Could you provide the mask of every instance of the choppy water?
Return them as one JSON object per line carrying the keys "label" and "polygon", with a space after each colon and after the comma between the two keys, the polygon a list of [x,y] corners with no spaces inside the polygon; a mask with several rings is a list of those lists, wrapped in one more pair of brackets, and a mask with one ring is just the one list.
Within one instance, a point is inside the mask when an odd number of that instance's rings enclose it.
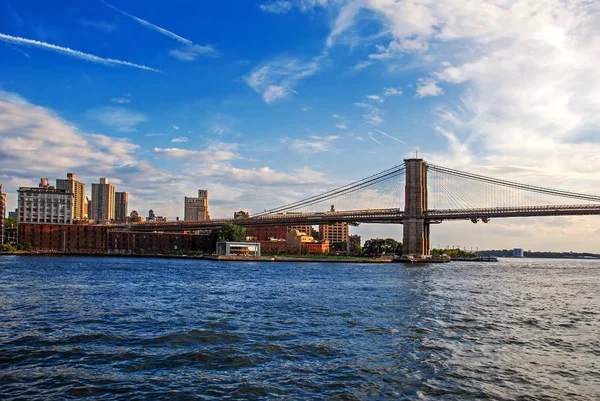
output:
{"label": "choppy water", "polygon": [[600,261],[504,260],[497,264],[471,263],[425,266],[340,264],[240,263],[143,259],[31,257],[0,257],[0,399],[58,399],[86,397],[90,399],[328,399],[559,400],[600,400]]}

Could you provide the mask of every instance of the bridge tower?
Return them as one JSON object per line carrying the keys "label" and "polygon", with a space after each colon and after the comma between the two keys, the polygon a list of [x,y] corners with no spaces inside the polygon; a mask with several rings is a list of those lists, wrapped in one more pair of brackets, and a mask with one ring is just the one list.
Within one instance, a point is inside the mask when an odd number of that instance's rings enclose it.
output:
{"label": "bridge tower", "polygon": [[405,206],[403,224],[403,253],[407,255],[429,255],[430,251],[429,236],[430,238],[430,229],[429,224],[425,222],[425,213],[427,210],[428,201],[427,192],[427,170],[426,165],[423,159],[414,158],[404,160],[406,168],[405,183]]}

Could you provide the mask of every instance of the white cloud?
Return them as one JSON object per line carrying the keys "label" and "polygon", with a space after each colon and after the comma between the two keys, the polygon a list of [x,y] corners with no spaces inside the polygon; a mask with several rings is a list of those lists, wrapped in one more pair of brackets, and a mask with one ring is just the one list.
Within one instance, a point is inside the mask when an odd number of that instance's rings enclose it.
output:
{"label": "white cloud", "polygon": [[61,177],[68,171],[76,170],[81,179],[96,177],[101,173],[109,177],[118,175],[118,171],[132,175],[141,170],[150,170],[149,165],[136,159],[135,152],[139,147],[127,139],[82,132],[47,109],[32,104],[13,93],[0,91],[0,167],[0,176],[7,177],[18,186],[32,185],[40,176]]}
{"label": "white cloud", "polygon": [[356,141],[357,140],[362,141],[365,139],[361,136],[355,136]]}
{"label": "white cloud", "polygon": [[301,111],[306,112],[310,111],[313,108],[310,106],[304,106],[306,107],[302,107],[301,110]]}
{"label": "white cloud", "polygon": [[216,141],[214,142],[209,142],[209,146],[204,150],[190,150],[178,148],[154,148],[154,152],[155,154],[171,158],[182,159],[188,159],[203,162],[215,162],[239,159],[241,157],[237,151],[238,146],[237,144],[225,143]]}
{"label": "white cloud", "polygon": [[331,117],[335,119],[341,119],[342,117],[337,114],[333,113]]}
{"label": "white cloud", "polygon": [[175,130],[180,130],[180,126],[176,125],[172,125],[172,128]]}
{"label": "white cloud", "polygon": [[148,133],[144,136],[149,137],[154,137],[163,136],[166,134],[162,133]]}
{"label": "white cloud", "polygon": [[340,135],[320,136],[313,135],[307,138],[301,139],[295,139],[292,143],[292,148],[297,151],[301,153],[310,154],[332,151],[335,149],[332,145],[334,141],[340,138]]}
{"label": "white cloud", "polygon": [[370,61],[361,61],[353,66],[352,69],[356,71],[361,71],[369,67],[373,63]]}
{"label": "white cloud", "polygon": [[384,100],[381,96],[377,95],[367,95],[366,97],[369,99],[378,103],[383,103],[384,101]]}
{"label": "white cloud", "polygon": [[170,140],[172,141],[169,142],[176,143],[183,143],[188,142],[188,138],[186,137],[176,137]]}
{"label": "white cloud", "polygon": [[280,58],[256,68],[247,76],[244,79],[247,84],[258,93],[262,95],[263,99],[266,103],[272,103],[278,100],[285,98],[288,94],[301,81],[315,74],[320,68],[319,60],[322,58],[318,57],[305,62],[295,59],[290,59]]}
{"label": "white cloud", "polygon": [[147,117],[142,113],[121,107],[105,107],[91,110],[87,114],[88,117],[98,121],[111,128],[121,132],[133,132],[137,130],[136,126],[141,123],[146,121]]}
{"label": "white cloud", "polygon": [[389,87],[384,88],[384,95],[385,97],[394,96],[399,96],[403,94],[402,90],[395,88],[391,87]]}
{"label": "white cloud", "polygon": [[362,108],[366,110],[366,113],[362,115],[366,122],[372,125],[379,125],[384,121],[382,117],[383,113],[380,109],[371,104],[366,103],[362,102],[357,102],[353,104],[358,107]]}
{"label": "white cloud", "polygon": [[333,46],[337,38],[343,33],[351,26],[353,25],[354,21],[362,6],[361,2],[357,1],[350,1],[341,7],[339,12],[335,20],[332,28],[328,37],[326,41],[326,45],[328,48]]}
{"label": "white cloud", "polygon": [[291,173],[287,173],[275,170],[267,166],[263,167],[248,169],[241,169],[225,164],[217,164],[205,164],[196,169],[191,173],[200,177],[205,176],[209,176],[214,179],[222,178],[228,182],[250,184],[263,186],[266,185],[308,185],[326,182],[325,175],[307,167],[303,168]]}
{"label": "white cloud", "polygon": [[169,52],[169,54],[178,59],[182,61],[192,61],[196,60],[199,56],[212,57],[218,57],[219,53],[215,50],[213,46],[209,45],[203,45],[191,44],[182,47],[178,49],[174,49]]}
{"label": "white cloud", "polygon": [[339,123],[341,124],[337,124],[336,127],[340,129],[347,129],[347,125],[344,123]]}
{"label": "white cloud", "polygon": [[98,64],[101,64],[110,66],[119,65],[131,67],[154,72],[161,72],[159,70],[142,65],[135,64],[130,62],[107,58],[104,58],[90,54],[64,47],[40,41],[7,35],[0,33],[0,40],[5,42],[19,45],[37,47],[63,54],[76,58]]}
{"label": "white cloud", "polygon": [[263,11],[275,14],[285,14],[291,11],[294,5],[289,1],[280,0],[269,3],[258,4],[258,7]]}
{"label": "white cloud", "polygon": [[111,98],[111,101],[115,103],[122,104],[127,104],[131,103],[131,94],[127,93],[119,97],[117,97]]}
{"label": "white cloud", "polygon": [[417,88],[415,97],[420,98],[431,96],[438,96],[444,94],[443,89],[438,86],[436,81],[432,79],[419,78],[417,82]]}

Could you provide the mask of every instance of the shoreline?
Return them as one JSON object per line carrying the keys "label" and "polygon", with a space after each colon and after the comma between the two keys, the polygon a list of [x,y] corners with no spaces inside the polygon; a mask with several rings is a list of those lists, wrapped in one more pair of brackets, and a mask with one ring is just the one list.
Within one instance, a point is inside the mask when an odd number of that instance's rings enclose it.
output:
{"label": "shoreline", "polygon": [[305,257],[283,256],[263,256],[257,257],[235,256],[201,255],[159,255],[124,254],[104,253],[83,253],[61,252],[20,251],[12,252],[0,252],[0,256],[29,256],[33,257],[40,256],[73,257],[112,257],[135,258],[181,259],[206,260],[210,260],[224,262],[230,261],[249,262],[304,262],[308,263],[312,262],[335,263],[391,263],[392,259],[378,259],[358,257]]}

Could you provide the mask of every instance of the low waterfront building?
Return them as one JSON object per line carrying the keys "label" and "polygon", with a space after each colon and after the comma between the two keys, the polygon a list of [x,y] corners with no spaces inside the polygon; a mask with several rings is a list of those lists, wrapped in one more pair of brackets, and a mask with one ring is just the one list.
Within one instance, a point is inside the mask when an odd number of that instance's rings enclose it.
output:
{"label": "low waterfront building", "polygon": [[167,253],[177,251],[184,253],[189,252],[203,252],[207,244],[207,236],[199,234],[177,233],[149,233],[109,230],[108,235],[109,252],[113,253],[128,254],[134,253],[141,254]]}
{"label": "low waterfront building", "polygon": [[65,252],[92,253],[102,253],[107,251],[107,226],[89,225],[57,224],[46,224],[20,223],[18,226],[18,240],[21,245],[30,244],[34,250]]}
{"label": "low waterfront building", "polygon": [[294,229],[288,232],[286,240],[288,247],[299,252],[314,253],[329,253],[330,248],[329,241],[320,241],[316,240],[311,236],[301,231]]}
{"label": "low waterfront building", "polygon": [[[277,254],[290,252],[290,250],[285,239],[275,239],[271,240],[265,241],[260,241],[261,249],[261,253],[272,254]],[[297,248],[295,251],[298,252]]]}
{"label": "low waterfront building", "polygon": [[248,237],[252,237],[256,241],[268,241],[272,239],[287,239],[287,235],[290,231],[295,230],[306,233],[307,235],[311,235],[312,226],[308,225],[301,225],[299,226],[274,226],[252,227],[248,227],[246,233]]}
{"label": "low waterfront building", "polygon": [[254,242],[217,242],[216,247],[216,251],[217,255],[222,256],[254,256],[258,257],[261,256],[261,244]]}
{"label": "low waterfront building", "polygon": [[522,258],[524,257],[524,253],[522,248],[514,248],[513,251],[513,257],[518,258]]}
{"label": "low waterfront building", "polygon": [[17,238],[18,232],[17,234],[17,229],[16,227],[14,228],[5,228],[4,231],[4,243],[6,244],[10,244],[12,245],[17,244]]}
{"label": "low waterfront building", "polygon": [[88,253],[153,254],[168,253],[173,251],[192,252],[201,252],[205,249],[207,242],[207,235],[180,233],[150,233],[125,231],[111,228],[105,225],[48,224],[20,223],[18,227],[18,242],[23,245],[30,244],[33,250],[42,251],[50,251],[72,253]]}
{"label": "low waterfront building", "polygon": [[60,190],[53,186],[48,185],[48,178],[42,178],[39,187],[21,187],[18,191],[18,222],[37,223],[72,224],[72,213],[74,194],[67,190]]}

